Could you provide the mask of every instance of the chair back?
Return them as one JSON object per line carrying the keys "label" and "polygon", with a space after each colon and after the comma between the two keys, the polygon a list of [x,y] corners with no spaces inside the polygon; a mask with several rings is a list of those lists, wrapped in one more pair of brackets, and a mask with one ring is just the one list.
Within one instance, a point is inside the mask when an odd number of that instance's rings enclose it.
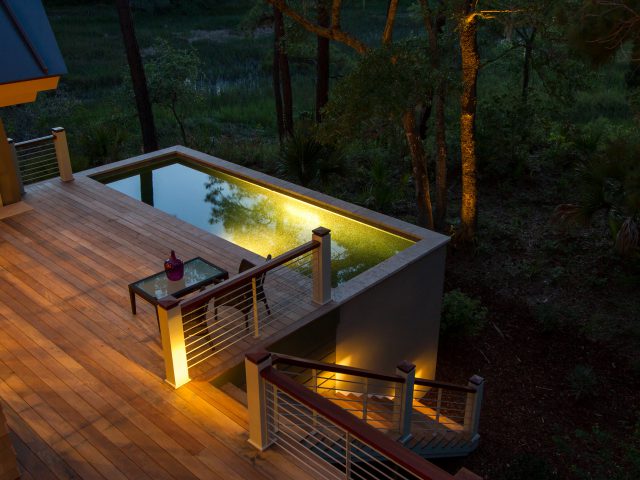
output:
{"label": "chair back", "polygon": [[[238,273],[241,273],[247,270],[256,266],[250,261],[244,258],[240,262]],[[267,272],[264,272],[260,277],[256,278],[256,284],[259,289],[262,285],[266,276]],[[272,259],[272,255],[269,253],[265,260],[268,261]]]}

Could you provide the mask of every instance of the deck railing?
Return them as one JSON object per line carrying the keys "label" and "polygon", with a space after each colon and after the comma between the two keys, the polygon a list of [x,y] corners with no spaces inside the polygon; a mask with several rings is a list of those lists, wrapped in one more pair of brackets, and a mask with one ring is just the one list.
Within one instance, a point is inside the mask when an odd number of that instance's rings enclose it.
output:
{"label": "deck railing", "polygon": [[14,153],[22,185],[27,185],[59,176],[65,182],[73,180],[67,141],[65,129],[57,127],[52,129],[51,134],[40,138],[14,143],[10,138],[10,144]]}
{"label": "deck railing", "polygon": [[158,307],[158,315],[165,359],[167,381],[177,388],[189,381],[189,370],[239,343],[255,338],[265,337],[275,333],[283,321],[288,324],[303,303],[324,304],[331,300],[330,247],[330,231],[321,227],[313,230],[311,241],[292,250],[247,270],[188,299],[180,301],[171,296],[160,299]]}
{"label": "deck railing", "polygon": [[370,425],[362,422],[331,401],[315,393],[272,366],[272,356],[266,352],[247,355],[246,360],[248,405],[250,421],[250,443],[262,451],[275,443],[326,479],[407,479],[450,480],[454,477],[405,448]]}
{"label": "deck railing", "polygon": [[479,438],[478,430],[484,385],[482,377],[473,376],[466,385],[458,385],[415,377],[415,366],[404,362],[397,366],[396,375],[388,375],[357,368],[308,360],[280,354],[273,354],[273,365],[281,372],[298,383],[326,398],[375,428],[405,442],[414,437],[447,433],[458,433],[470,442],[476,442]]}

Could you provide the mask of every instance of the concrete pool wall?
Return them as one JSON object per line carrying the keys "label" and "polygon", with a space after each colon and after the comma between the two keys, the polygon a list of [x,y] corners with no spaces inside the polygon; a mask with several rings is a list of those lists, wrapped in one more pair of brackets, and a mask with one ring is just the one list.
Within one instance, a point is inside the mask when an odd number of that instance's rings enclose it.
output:
{"label": "concrete pool wall", "polygon": [[185,147],[177,146],[84,171],[77,174],[91,177],[130,170],[172,158],[193,162],[212,168],[388,231],[412,240],[415,244],[333,289],[332,310],[337,310],[339,319],[336,331],[336,359],[338,363],[389,373],[393,372],[400,361],[407,360],[416,364],[418,376],[434,379],[437,354],[447,237],[402,221],[247,168]]}

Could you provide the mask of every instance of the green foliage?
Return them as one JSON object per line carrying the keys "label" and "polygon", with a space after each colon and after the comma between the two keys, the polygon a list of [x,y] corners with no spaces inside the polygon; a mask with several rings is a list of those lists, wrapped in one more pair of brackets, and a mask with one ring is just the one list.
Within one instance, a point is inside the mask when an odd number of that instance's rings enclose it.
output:
{"label": "green foliage", "polygon": [[577,400],[582,400],[591,398],[595,396],[597,387],[599,382],[595,373],[591,367],[584,365],[577,365],[567,376],[570,394]]}
{"label": "green foliage", "polygon": [[196,51],[192,48],[186,49],[176,49],[164,39],[157,39],[154,43],[153,52],[145,63],[145,69],[151,102],[158,107],[168,109],[180,129],[183,143],[189,146],[192,138],[187,132],[186,117],[191,110],[197,107],[198,103],[203,102],[206,83],[201,75],[201,63]]}
{"label": "green foliage", "polygon": [[496,181],[504,182],[505,178],[520,179],[529,169],[529,162],[531,155],[543,145],[546,139],[549,126],[544,105],[535,95],[526,104],[519,96],[505,92],[498,92],[494,95],[485,95],[480,98],[478,110],[478,147],[479,169],[483,177]]}
{"label": "green foliage", "polygon": [[79,141],[81,154],[87,159],[88,166],[96,166],[120,160],[129,134],[119,121],[109,121],[107,122],[92,123],[86,126],[80,135]]}
{"label": "green foliage", "polygon": [[616,249],[620,254],[629,256],[637,254],[640,246],[639,234],[640,216],[640,163],[636,160],[640,154],[640,142],[634,139],[623,139],[613,142],[609,142],[602,153],[596,155],[588,161],[580,164],[577,170],[576,181],[578,196],[578,204],[560,206],[555,215],[558,219],[565,222],[570,220],[586,222],[592,219],[600,211],[604,212]]}
{"label": "green foliage", "polygon": [[442,317],[440,329],[441,336],[446,337],[452,336],[471,337],[478,335],[484,327],[486,318],[488,312],[487,308],[482,305],[480,300],[470,297],[459,290],[455,289],[444,294]]}
{"label": "green foliage", "polygon": [[578,480],[635,480],[640,477],[640,417],[635,423],[626,427],[627,435],[620,437],[613,435],[596,424],[589,430],[575,430],[572,435],[556,436],[553,439],[563,459],[563,463],[572,477]]}
{"label": "green foliage", "polygon": [[316,181],[326,183],[330,175],[341,173],[343,169],[343,158],[340,151],[332,146],[323,144],[316,140],[311,132],[303,128],[298,128],[293,135],[285,139],[278,161],[278,169],[279,173],[298,182],[306,187]]}
{"label": "green foliage", "polygon": [[375,155],[372,160],[370,168],[368,169],[369,177],[368,196],[366,203],[370,205],[375,209],[381,211],[388,211],[396,198],[398,197],[398,191],[393,180],[393,171],[387,160],[381,156]]}
{"label": "green foliage", "polygon": [[419,38],[411,38],[404,41],[395,43],[391,46],[372,50],[361,59],[350,73],[333,88],[326,110],[320,138],[338,141],[357,138],[363,135],[367,137],[378,136],[381,132],[398,123],[401,115],[407,108],[412,108],[425,99],[426,93],[433,83],[435,72],[429,66],[424,48]]}
{"label": "green foliage", "polygon": [[520,454],[511,461],[507,463],[497,477],[498,480],[551,480],[559,477],[546,459],[530,454]]}

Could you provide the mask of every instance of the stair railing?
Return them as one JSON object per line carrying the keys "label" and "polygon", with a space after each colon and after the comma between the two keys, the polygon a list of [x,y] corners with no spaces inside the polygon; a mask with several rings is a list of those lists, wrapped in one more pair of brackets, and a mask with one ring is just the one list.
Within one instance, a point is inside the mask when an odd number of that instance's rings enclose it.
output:
{"label": "stair railing", "polygon": [[[273,365],[283,374],[336,404],[366,423],[385,433],[397,437],[403,444],[412,438],[452,434],[448,440],[453,440],[453,433],[471,442],[477,442],[479,438],[478,429],[485,381],[481,377],[473,376],[465,386],[415,377],[415,365],[403,362],[397,366],[395,375],[387,375],[363,369],[316,361],[280,354],[273,354]],[[386,403],[389,408],[381,409]]]}
{"label": "stair railing", "polygon": [[273,356],[265,351],[246,355],[247,392],[250,427],[250,443],[262,451],[275,443],[304,464],[305,468],[311,468],[326,479],[361,479],[365,478],[396,479],[453,480],[453,476],[404,447],[372,426],[362,422],[333,402],[312,391],[309,387],[297,382],[272,365]]}

